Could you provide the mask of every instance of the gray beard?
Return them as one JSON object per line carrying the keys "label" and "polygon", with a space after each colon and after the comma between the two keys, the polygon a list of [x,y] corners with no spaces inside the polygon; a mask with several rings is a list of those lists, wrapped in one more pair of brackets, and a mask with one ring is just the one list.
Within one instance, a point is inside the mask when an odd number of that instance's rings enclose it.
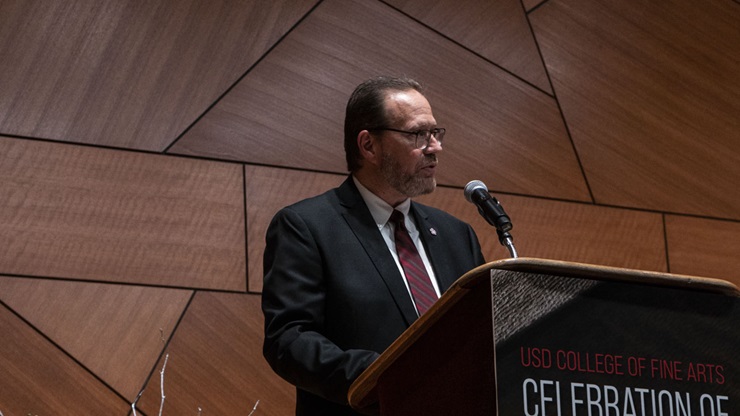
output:
{"label": "gray beard", "polygon": [[[433,192],[436,186],[436,178],[423,177],[419,174],[408,174],[404,172],[397,159],[387,153],[383,153],[383,157],[380,170],[383,178],[391,187],[400,193],[410,198],[426,194]],[[430,155],[419,161],[417,168],[429,162],[426,158],[436,159],[436,155]]]}

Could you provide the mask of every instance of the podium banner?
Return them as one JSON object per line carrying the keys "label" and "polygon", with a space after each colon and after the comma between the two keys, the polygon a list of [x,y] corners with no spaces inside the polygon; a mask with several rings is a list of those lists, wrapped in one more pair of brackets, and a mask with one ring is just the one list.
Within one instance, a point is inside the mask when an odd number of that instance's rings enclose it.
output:
{"label": "podium banner", "polygon": [[497,407],[499,415],[551,416],[570,415],[608,416],[615,415],[708,415],[716,416],[740,414],[740,298],[726,294],[633,282],[593,280],[493,269],[491,273],[491,282]]}

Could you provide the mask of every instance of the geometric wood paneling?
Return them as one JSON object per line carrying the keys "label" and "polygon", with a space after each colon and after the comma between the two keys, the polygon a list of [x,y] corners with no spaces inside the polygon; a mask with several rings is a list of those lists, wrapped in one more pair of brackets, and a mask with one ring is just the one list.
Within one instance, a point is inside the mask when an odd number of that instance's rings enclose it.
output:
{"label": "geometric wood paneling", "polygon": [[313,0],[214,2],[193,0],[107,1],[84,0],[69,2],[24,1],[0,1],[0,133],[139,149],[161,151],[179,135],[301,18],[317,2]]}
{"label": "geometric wood paneling", "polygon": [[22,415],[125,415],[129,405],[121,398],[42,336],[27,325],[3,305],[0,305],[0,333],[2,337],[0,344],[0,359],[2,366],[0,381],[0,412],[7,416]]}
{"label": "geometric wood paneling", "polygon": [[[438,177],[440,188],[419,200],[445,209],[474,225],[488,260],[509,257],[493,230],[463,197],[461,188],[472,178],[486,182],[515,223],[512,231],[519,255],[720,278],[739,283],[740,170],[738,58],[740,9],[736,1],[534,0],[519,0],[476,1],[362,0],[205,2],[192,0],[42,2],[0,0],[0,276],[0,374],[0,411],[6,414],[128,414],[130,398],[152,372],[141,406],[152,416],[159,408],[160,328],[169,339],[165,414],[243,414],[261,400],[256,414],[293,415],[294,389],[271,372],[261,355],[262,318],[257,292],[261,292],[264,233],[273,214],[282,206],[335,187],[346,178],[341,128],[348,95],[359,81],[380,74],[412,76],[424,84],[439,125],[448,129]],[[165,151],[190,157],[128,151]]]}
{"label": "geometric wood paneling", "polygon": [[520,0],[396,0],[387,2],[434,29],[456,41],[548,93],[552,92],[530,28],[526,19]]}
{"label": "geometric wood paneling", "polygon": [[165,345],[161,338],[168,339],[192,295],[192,291],[80,282],[0,277],[0,300],[62,349],[130,402],[134,400]]}
{"label": "geometric wood paneling", "polygon": [[[164,389],[165,395],[164,414],[181,415],[197,415],[200,407],[203,415],[247,415],[259,400],[255,415],[285,415],[294,414],[295,388],[277,376],[262,357],[263,321],[259,295],[209,292],[197,292],[166,352],[168,356],[164,374]],[[155,415],[160,406],[160,374],[164,361],[164,356],[151,377],[138,406],[149,415]]]}
{"label": "geometric wood paneling", "polygon": [[[507,195],[494,194],[506,211],[513,224],[512,235],[519,256],[552,259],[662,272],[667,272],[663,226],[660,214],[595,206],[587,204],[552,201]],[[510,257],[509,253],[499,242],[495,229],[480,216],[475,206],[467,201],[460,189],[437,188],[431,195],[415,198],[420,202],[441,208],[471,224],[479,238],[487,261]]]}
{"label": "geometric wood paneling", "polygon": [[248,164],[245,169],[247,212],[248,224],[248,237],[249,291],[261,293],[263,281],[263,255],[265,247],[265,235],[270,222],[277,211],[286,206],[308,197],[318,195],[338,186],[346,179],[348,175],[335,175],[319,173],[308,173],[295,170],[252,166]]}
{"label": "geometric wood paneling", "polygon": [[523,5],[527,11],[531,11],[532,9],[548,0],[522,0]]}
{"label": "geometric wood paneling", "polygon": [[562,199],[591,201],[571,143],[554,99],[396,10],[379,2],[347,1],[327,1],[322,3],[169,150],[173,153],[340,173],[346,172],[342,142],[342,124],[347,97],[361,80],[383,73],[411,75],[424,83],[438,123],[449,130],[441,160],[446,165],[439,177],[440,183],[462,186],[474,176],[488,182],[496,190],[515,193],[526,193]]}
{"label": "geometric wood paneling", "polygon": [[671,272],[676,273],[717,278],[729,281],[740,287],[740,223],[672,215],[666,215],[666,228],[668,252]]}
{"label": "geometric wood paneling", "polygon": [[740,44],[740,7],[733,1],[672,0],[656,2],[636,0],[558,0],[548,2],[530,14],[532,25],[596,202],[602,204],[740,220],[740,116],[740,63],[738,48]]}
{"label": "geometric wood paneling", "polygon": [[52,143],[0,138],[0,227],[0,273],[33,276],[95,280],[242,291],[246,288],[243,185],[242,169],[238,165]]}

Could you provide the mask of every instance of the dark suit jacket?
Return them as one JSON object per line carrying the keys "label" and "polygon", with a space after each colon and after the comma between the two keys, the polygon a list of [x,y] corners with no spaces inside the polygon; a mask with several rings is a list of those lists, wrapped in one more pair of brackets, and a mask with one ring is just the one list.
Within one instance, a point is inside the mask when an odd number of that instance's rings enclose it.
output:
{"label": "dark suit jacket", "polygon": [[[354,414],[346,405],[348,388],[358,375],[418,317],[395,262],[363,199],[350,177],[340,187],[282,209],[273,219],[267,231],[264,261],[264,280],[262,307],[265,317],[264,356],[278,375],[297,386],[297,415]],[[469,225],[440,210],[413,202],[411,208],[440,287],[443,292],[461,275],[484,262],[477,236]]]}

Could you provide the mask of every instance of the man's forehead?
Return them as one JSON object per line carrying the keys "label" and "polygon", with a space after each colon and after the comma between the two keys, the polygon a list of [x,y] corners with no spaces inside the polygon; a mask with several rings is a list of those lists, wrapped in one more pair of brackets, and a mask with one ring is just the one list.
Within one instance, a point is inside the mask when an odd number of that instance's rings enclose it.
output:
{"label": "man's forehead", "polygon": [[400,118],[405,119],[416,116],[431,116],[432,114],[430,105],[424,96],[416,90],[405,90],[401,91],[390,91],[386,96],[385,105],[388,116],[395,118]]}
{"label": "man's forehead", "polygon": [[421,93],[413,89],[409,89],[405,90],[390,90],[386,91],[385,96],[385,101],[388,103],[395,103],[399,105],[410,104],[424,97]]}

